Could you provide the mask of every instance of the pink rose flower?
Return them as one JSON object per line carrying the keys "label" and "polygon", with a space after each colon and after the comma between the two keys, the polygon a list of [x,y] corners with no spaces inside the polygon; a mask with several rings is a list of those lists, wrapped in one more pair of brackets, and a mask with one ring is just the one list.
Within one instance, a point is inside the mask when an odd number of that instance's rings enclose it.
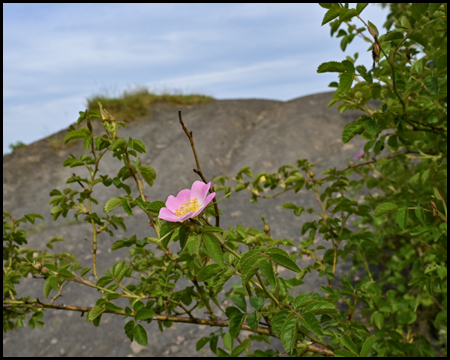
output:
{"label": "pink rose flower", "polygon": [[181,190],[176,197],[170,195],[165,203],[166,207],[161,208],[158,218],[171,222],[182,222],[190,218],[193,218],[199,215],[212,200],[216,194],[212,193],[208,195],[208,192],[211,186],[211,181],[207,185],[201,181],[195,181],[192,185],[191,190],[187,189]]}

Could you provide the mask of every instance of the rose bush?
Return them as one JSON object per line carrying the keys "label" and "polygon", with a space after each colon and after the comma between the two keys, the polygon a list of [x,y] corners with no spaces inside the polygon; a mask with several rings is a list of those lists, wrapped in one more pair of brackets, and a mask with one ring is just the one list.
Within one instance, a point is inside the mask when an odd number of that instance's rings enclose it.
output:
{"label": "rose bush", "polygon": [[[124,330],[129,339],[147,346],[146,324],[155,321],[168,327],[174,322],[210,325],[219,329],[197,342],[197,350],[208,344],[217,356],[237,356],[243,353],[256,356],[280,356],[277,350],[251,351],[251,343],[280,338],[286,354],[293,356],[429,356],[446,353],[447,313],[447,4],[391,4],[384,34],[361,16],[366,4],[358,3],[355,8],[338,4],[320,4],[326,10],[322,25],[331,24],[331,34],[341,38],[342,50],[358,36],[369,43],[374,60],[370,70],[363,64],[357,65],[358,53],[341,61],[324,62],[317,72],[337,72],[340,80],[329,85],[336,88],[331,105],[338,102],[340,111],[359,109],[364,115],[344,127],[342,137],[345,144],[358,134],[368,142],[345,169],[328,169],[319,177],[312,170],[314,164],[300,158],[295,165],[282,165],[276,173],[261,173],[255,176],[247,166],[234,177],[218,177],[210,183],[203,176],[192,137],[180,117],[180,123],[191,144],[201,180],[164,202],[144,196],[144,184],[152,186],[156,178],[154,168],[142,164],[138,154],[147,152],[145,145],[137,139],[119,137],[119,122],[103,109],[81,112],[76,126],[70,127],[64,143],[83,138],[87,155],[67,158],[62,165],[86,168],[88,176],[75,175],[66,181],[76,186],[50,192],[54,220],[73,211],[93,226],[92,267],[83,268],[70,253],[52,254],[27,248],[26,233],[20,226],[26,222],[34,223],[39,214],[28,214],[18,220],[5,211],[3,217],[3,332],[25,325],[42,327],[44,311],[48,308],[85,312],[87,320],[98,326],[104,312],[129,317]],[[215,195],[223,190],[225,197],[244,190],[249,193],[251,202],[268,201],[279,194],[291,191],[293,202],[284,204],[284,208],[299,216],[305,211],[316,216],[316,220],[305,222],[301,231],[308,237],[298,244],[289,239],[273,239],[266,223],[262,231],[241,225],[225,230],[220,227],[220,212]],[[145,212],[156,235],[138,240],[136,236],[115,241],[111,250],[130,247],[129,258],[114,264],[100,276],[97,267],[97,234],[126,227],[124,219],[108,213],[120,206],[130,217],[138,207]],[[54,303],[69,282],[97,289],[101,295],[94,306],[58,305]],[[48,302],[20,297],[14,286],[29,274],[45,278],[44,295],[53,299]],[[103,207],[104,215],[92,212],[94,186],[114,186],[127,194],[109,199]],[[335,277],[338,261],[353,260],[353,270],[360,269],[365,273],[359,281],[351,281],[347,275],[337,284]],[[108,150],[122,163],[116,175],[98,175],[99,163]],[[329,284],[312,293],[302,293],[303,279],[314,271],[327,279]],[[318,207],[305,209],[294,204],[301,189],[315,193]],[[225,284],[239,278],[226,296],[235,304],[224,308],[219,294]],[[320,256],[314,247],[314,239],[328,240],[332,246]],[[176,282],[183,277],[194,285],[175,291]],[[105,134],[94,134],[92,121],[102,121]],[[300,269],[296,261],[303,256],[313,260],[313,264]],[[381,105],[376,110],[368,104],[371,99],[380,99]],[[114,302],[118,299],[128,298],[129,306],[122,307]],[[206,309],[209,318],[197,317],[196,309]],[[254,333],[243,341],[238,338],[242,330]],[[299,250],[291,255],[282,248],[294,245]],[[280,267],[290,271],[290,278],[280,277]],[[135,184],[138,197],[131,196],[130,180]],[[179,251],[170,250],[173,242],[179,242]],[[350,224],[350,216],[358,219]],[[422,332],[424,322],[428,331]]]}

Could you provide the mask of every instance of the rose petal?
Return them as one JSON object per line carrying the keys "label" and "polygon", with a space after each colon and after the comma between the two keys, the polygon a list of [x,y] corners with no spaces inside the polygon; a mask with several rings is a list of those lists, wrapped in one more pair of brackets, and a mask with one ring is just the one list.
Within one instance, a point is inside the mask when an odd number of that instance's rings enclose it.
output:
{"label": "rose petal", "polygon": [[365,152],[363,148],[362,150],[359,151],[353,159],[353,160],[357,160],[363,156]]}
{"label": "rose petal", "polygon": [[164,208],[161,208],[159,213],[158,218],[164,220],[171,222],[178,222],[179,220],[179,218],[167,208],[166,207],[162,207]]}
{"label": "rose petal", "polygon": [[172,195],[170,195],[167,200],[165,204],[168,209],[173,213],[175,213],[176,210],[180,208],[182,203],[181,202],[180,200]]}
{"label": "rose petal", "polygon": [[187,213],[182,216],[177,220],[181,222],[182,222],[190,218],[192,218],[196,216],[194,212],[191,212]]}
{"label": "rose petal", "polygon": [[189,200],[190,200],[191,190],[187,189],[184,189],[179,192],[176,197],[179,202],[180,200],[180,203],[184,203]]}
{"label": "rose petal", "polygon": [[202,203],[200,209],[191,217],[195,217],[199,215],[204,209],[212,200],[215,196],[216,194],[215,192],[210,194],[206,197],[206,198],[203,204]]}
{"label": "rose petal", "polygon": [[195,181],[192,186],[191,189],[191,199],[197,198],[198,199],[198,203],[201,204],[203,203],[206,197],[211,186],[211,182],[210,181],[207,185],[201,181]]}

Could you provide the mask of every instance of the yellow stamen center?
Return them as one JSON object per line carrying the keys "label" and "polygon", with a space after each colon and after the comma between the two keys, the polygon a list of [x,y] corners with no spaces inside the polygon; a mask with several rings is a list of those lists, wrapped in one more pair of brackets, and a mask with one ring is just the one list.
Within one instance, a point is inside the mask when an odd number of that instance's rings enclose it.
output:
{"label": "yellow stamen center", "polygon": [[198,199],[196,198],[188,200],[186,202],[181,204],[181,206],[179,209],[175,210],[175,214],[176,216],[180,217],[190,212],[197,212],[200,207],[200,205],[198,203]]}

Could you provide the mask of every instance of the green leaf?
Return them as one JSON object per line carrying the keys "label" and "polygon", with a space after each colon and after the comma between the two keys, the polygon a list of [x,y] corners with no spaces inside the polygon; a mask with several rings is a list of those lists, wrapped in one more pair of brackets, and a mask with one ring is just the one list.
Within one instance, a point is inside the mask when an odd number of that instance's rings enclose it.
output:
{"label": "green leaf", "polygon": [[247,167],[243,167],[238,173],[236,177],[238,178],[242,178],[241,174],[245,174],[249,177],[252,178],[254,177],[252,172],[250,166],[245,166]]}
{"label": "green leaf", "polygon": [[427,278],[424,276],[418,276],[416,277],[415,277],[409,281],[408,286],[411,286],[417,283],[425,281]]}
{"label": "green leaf", "polygon": [[324,335],[321,328],[320,324],[316,317],[316,316],[309,312],[307,313],[302,313],[303,317],[303,318],[298,319],[303,326],[321,339],[323,339]]}
{"label": "green leaf", "polygon": [[220,265],[216,264],[210,264],[201,269],[197,277],[197,280],[200,281],[204,281],[221,272],[223,269]]}
{"label": "green leaf", "polygon": [[397,215],[397,222],[401,228],[403,230],[407,229],[406,228],[408,216],[408,208],[406,207],[401,207],[398,212]]}
{"label": "green leaf", "polygon": [[224,345],[225,346],[227,350],[232,351],[233,349],[233,344],[234,338],[230,335],[229,331],[222,336],[222,337]]}
{"label": "green leaf", "polygon": [[445,53],[438,57],[438,59],[436,61],[436,65],[439,70],[443,70],[447,68],[448,61],[447,58],[447,52],[445,52]]}
{"label": "green leaf", "polygon": [[263,306],[264,302],[264,298],[260,297],[259,297],[254,296],[250,297],[250,303],[252,307],[255,311],[258,311]]}
{"label": "green leaf", "polygon": [[334,356],[337,357],[356,357],[358,356],[349,351],[344,349],[339,349],[334,351]]}
{"label": "green leaf", "polygon": [[125,331],[125,332],[127,336],[130,340],[131,341],[133,341],[134,337],[133,338],[134,326],[134,320],[130,320],[132,321],[127,322],[124,327]]}
{"label": "green leaf", "polygon": [[207,252],[207,253],[210,257],[214,259],[214,261],[222,267],[224,266],[224,264],[223,253],[218,240],[217,239],[214,235],[207,233],[208,234],[203,234],[203,239]]}
{"label": "green leaf", "polygon": [[69,278],[73,278],[75,277],[74,274],[73,274],[69,271],[65,269],[60,269],[59,271],[58,269],[58,274],[64,277]]}
{"label": "green leaf", "polygon": [[425,224],[425,218],[423,208],[421,206],[417,206],[415,210],[415,214],[416,216],[422,224]]}
{"label": "green leaf", "polygon": [[400,20],[401,24],[404,28],[411,29],[412,27],[412,26],[409,20],[406,16],[402,16],[402,18]]}
{"label": "green leaf", "polygon": [[376,337],[377,336],[373,335],[366,339],[366,340],[363,345],[360,353],[360,357],[368,357],[369,354],[372,346],[376,339]]}
{"label": "green leaf", "polygon": [[118,137],[110,146],[110,150],[113,151],[120,147],[126,147],[127,143],[125,139]]}
{"label": "green leaf", "polygon": [[286,203],[282,205],[282,208],[291,209],[295,209],[293,210],[297,209],[297,206],[295,204],[291,203]]}
{"label": "green leaf", "polygon": [[103,210],[106,213],[108,213],[118,206],[122,205],[123,198],[119,197],[112,197],[114,198],[110,198],[106,203]]}
{"label": "green leaf", "polygon": [[229,355],[226,351],[219,347],[215,353],[217,356],[218,357],[230,357],[230,353]]}
{"label": "green leaf", "polygon": [[310,312],[315,315],[320,315],[336,313],[337,311],[336,307],[334,304],[324,301],[319,301],[311,304],[307,306],[303,309],[303,312]]}
{"label": "green leaf", "polygon": [[116,305],[110,302],[106,302],[105,305],[106,308],[111,310],[114,311],[122,311],[123,309],[123,308]]}
{"label": "green leaf", "polygon": [[359,122],[352,122],[344,127],[343,133],[342,135],[342,139],[344,143],[348,143],[352,138],[358,134],[362,134],[364,132],[365,128],[363,123]]}
{"label": "green leaf", "polygon": [[261,250],[259,249],[255,249],[257,250],[251,250],[244,254],[239,261],[238,268],[238,270],[242,269],[251,259],[260,255],[261,254]]}
{"label": "green leaf", "polygon": [[147,183],[150,187],[153,186],[153,182],[156,178],[156,173],[154,169],[150,166],[146,165],[142,165],[138,167],[140,173],[142,177]]}
{"label": "green leaf", "polygon": [[439,84],[438,79],[434,73],[433,75],[426,77],[424,81],[425,84],[432,95],[438,95],[439,93]]}
{"label": "green leaf", "polygon": [[133,139],[133,149],[141,153],[147,153],[145,145],[139,140],[135,139]]}
{"label": "green leaf", "polygon": [[430,16],[434,14],[441,6],[444,3],[430,3],[429,10],[429,14]]}
{"label": "green leaf", "polygon": [[231,298],[232,302],[237,306],[243,311],[246,312],[247,310],[247,306],[245,298],[242,294],[237,294]]}
{"label": "green leaf", "polygon": [[281,332],[280,339],[287,353],[290,354],[295,347],[296,342],[297,328],[297,323],[298,317],[294,317],[290,319],[285,323]]}
{"label": "green leaf", "polygon": [[339,21],[343,21],[342,22],[349,20],[360,13],[355,9],[348,9],[344,8],[339,17]]}
{"label": "green leaf", "polygon": [[104,287],[108,284],[114,280],[112,276],[106,276],[99,278],[96,284],[96,285],[100,287]]}
{"label": "green leaf", "polygon": [[122,198],[122,204],[123,208],[125,211],[129,216],[133,216],[133,213],[131,207],[129,203],[129,198]]}
{"label": "green leaf", "polygon": [[285,251],[279,248],[275,247],[268,248],[270,249],[265,250],[265,254],[269,255],[272,254],[278,254],[287,257],[289,257],[289,254]]}
{"label": "green leaf", "polygon": [[407,308],[405,308],[400,310],[399,310],[397,314],[397,322],[401,325],[409,325],[414,323],[417,319],[417,314],[411,310]]}
{"label": "green leaf", "polygon": [[235,271],[235,269],[229,269],[223,273],[220,277],[218,281],[214,284],[214,293],[218,293],[223,285],[234,275]]}
{"label": "green leaf", "polygon": [[333,7],[329,10],[328,10],[324,16],[322,23],[322,26],[326,24],[340,15],[344,8],[340,7]]}
{"label": "green leaf", "polygon": [[77,130],[73,131],[72,131],[67,134],[64,139],[64,144],[66,144],[70,141],[72,140],[79,139],[87,137],[90,133],[90,132],[87,127],[83,127]]}
{"label": "green leaf", "polygon": [[276,288],[276,283],[274,274],[272,266],[267,261],[263,261],[260,263],[260,267],[261,271],[266,278],[269,282],[271,286],[272,290]]}
{"label": "green leaf", "polygon": [[333,72],[343,72],[348,71],[348,69],[343,63],[334,61],[330,61],[332,62],[327,62],[320,64],[317,70],[318,73]]}
{"label": "green leaf", "polygon": [[51,292],[52,288],[54,288],[56,287],[55,291],[57,291],[58,287],[57,286],[57,279],[55,275],[51,275],[53,276],[48,277],[45,282],[44,285],[44,293],[46,298],[48,297],[50,292]]}
{"label": "green leaf", "polygon": [[244,352],[248,345],[248,343],[242,343],[242,344],[237,346],[232,352],[231,357],[237,357],[243,352]]}
{"label": "green leaf", "polygon": [[217,350],[218,336],[214,335],[216,334],[211,334],[210,339],[210,348],[213,353],[216,353]]}
{"label": "green leaf", "polygon": [[154,311],[151,309],[146,308],[142,308],[136,313],[135,318],[137,320],[143,320],[151,318],[155,316],[155,311]]}
{"label": "green leaf", "polygon": [[272,319],[271,325],[273,331],[278,337],[286,320],[290,312],[289,310],[280,310]]}
{"label": "green leaf", "polygon": [[245,314],[243,313],[235,316],[230,320],[229,325],[229,331],[230,335],[234,338],[238,337],[241,330],[241,328],[245,318]]}
{"label": "green leaf", "polygon": [[225,311],[227,317],[230,319],[237,315],[241,314],[241,311],[237,308],[233,306],[229,307],[227,307]]}
{"label": "green leaf", "polygon": [[164,248],[167,247],[168,244],[171,238],[171,234],[172,234],[174,230],[180,226],[180,223],[174,223],[166,221],[162,224],[162,225],[160,229],[160,239],[161,243]]}
{"label": "green leaf", "polygon": [[269,255],[270,259],[271,259],[276,262],[280,265],[288,269],[292,270],[296,272],[300,272],[301,270],[295,262],[289,258],[279,254],[271,254]]}
{"label": "green leaf", "polygon": [[343,335],[340,339],[340,343],[344,346],[354,354],[356,355],[358,354],[358,350],[356,346],[348,335]]}
{"label": "green leaf", "polygon": [[427,12],[429,4],[427,3],[412,3],[411,8],[411,12],[413,16],[416,20],[421,20],[426,12]]}
{"label": "green leaf", "polygon": [[359,15],[365,8],[368,4],[369,3],[357,3],[356,10],[358,14]]}
{"label": "green leaf", "polygon": [[374,216],[377,217],[394,211],[398,211],[398,206],[392,203],[384,203],[377,206],[377,207],[374,212]]}
{"label": "green leaf", "polygon": [[384,322],[384,316],[382,313],[378,312],[374,312],[371,316],[371,320],[374,324],[375,322],[376,327],[380,330],[383,328]]}
{"label": "green leaf", "polygon": [[249,314],[246,319],[247,323],[251,329],[255,330],[258,328],[259,324],[256,314],[256,312]]}
{"label": "green leaf", "polygon": [[245,287],[252,277],[259,269],[259,265],[262,261],[266,259],[266,257],[262,255],[256,257],[251,259],[244,268],[241,273],[241,281],[243,286]]}
{"label": "green leaf", "polygon": [[378,132],[378,126],[376,121],[371,118],[368,118],[368,120],[364,121],[365,130],[374,138],[377,136]]}
{"label": "green leaf", "polygon": [[367,71],[367,70],[364,65],[360,65],[356,67],[356,69],[360,75],[364,78],[365,81],[371,84],[373,83],[373,78],[371,73]]}
{"label": "green leaf", "polygon": [[196,351],[198,351],[204,347],[210,340],[210,338],[208,337],[204,337],[202,338],[197,342],[196,347]]}
{"label": "green leaf", "polygon": [[339,88],[343,93],[347,93],[350,89],[352,85],[354,79],[354,75],[355,75],[354,71],[349,71],[351,72],[346,72],[341,74],[339,80]]}
{"label": "green leaf", "polygon": [[87,317],[88,321],[92,321],[102,314],[104,311],[104,309],[102,305],[95,305],[88,313]]}
{"label": "green leaf", "polygon": [[143,346],[147,346],[148,344],[148,339],[146,331],[142,325],[138,324],[134,329],[134,337],[137,343]]}

